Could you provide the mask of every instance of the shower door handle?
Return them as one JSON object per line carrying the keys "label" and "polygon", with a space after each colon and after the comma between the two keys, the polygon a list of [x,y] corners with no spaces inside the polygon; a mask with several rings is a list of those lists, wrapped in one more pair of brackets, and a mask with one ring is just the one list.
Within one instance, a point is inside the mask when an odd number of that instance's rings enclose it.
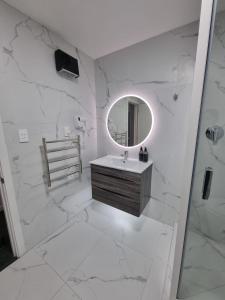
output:
{"label": "shower door handle", "polygon": [[213,173],[213,169],[211,167],[207,167],[205,170],[204,178],[203,183],[202,195],[202,199],[207,200],[208,200],[208,199],[210,195],[212,179]]}

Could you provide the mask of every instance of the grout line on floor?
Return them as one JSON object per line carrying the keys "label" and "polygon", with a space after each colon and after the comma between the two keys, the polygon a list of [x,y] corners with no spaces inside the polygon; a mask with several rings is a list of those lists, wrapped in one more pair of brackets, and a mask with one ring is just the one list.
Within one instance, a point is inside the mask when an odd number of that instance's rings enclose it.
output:
{"label": "grout line on floor", "polygon": [[171,255],[175,255],[174,254],[174,253],[172,254],[172,250],[173,240],[175,237],[175,231],[173,228],[173,232],[172,237],[170,242],[170,246],[168,258],[167,263],[165,275],[163,286],[162,294],[161,296],[161,300],[165,300],[163,299],[166,287],[166,284],[169,279],[168,276],[170,268],[170,259]]}

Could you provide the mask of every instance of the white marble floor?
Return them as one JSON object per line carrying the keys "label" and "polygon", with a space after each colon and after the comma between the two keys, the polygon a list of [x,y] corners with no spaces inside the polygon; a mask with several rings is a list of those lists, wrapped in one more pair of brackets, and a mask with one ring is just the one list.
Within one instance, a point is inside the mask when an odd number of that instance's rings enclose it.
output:
{"label": "white marble floor", "polygon": [[78,299],[87,300],[122,300],[126,299],[133,300],[167,300],[170,274],[170,265],[173,254],[172,247],[173,230],[169,226],[143,216],[138,218],[92,200],[90,205],[77,214],[70,223],[65,226],[6,269],[0,273],[0,299],[9,300],[72,300]]}
{"label": "white marble floor", "polygon": [[209,291],[199,294],[195,296],[186,298],[186,300],[224,300],[225,298],[225,287],[220,287],[222,288],[217,288],[210,291]]}
{"label": "white marble floor", "polygon": [[183,268],[184,268],[183,273],[179,294],[180,299],[193,300],[225,300],[225,243],[218,243],[204,236],[194,232],[188,232],[188,239],[187,239],[185,256]]}

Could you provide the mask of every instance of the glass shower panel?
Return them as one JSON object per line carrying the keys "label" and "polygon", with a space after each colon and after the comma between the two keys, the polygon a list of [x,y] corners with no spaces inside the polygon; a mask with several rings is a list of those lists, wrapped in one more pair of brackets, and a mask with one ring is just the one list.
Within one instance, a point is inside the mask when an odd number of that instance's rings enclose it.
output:
{"label": "glass shower panel", "polygon": [[189,212],[183,257],[178,294],[178,299],[205,300],[225,300],[225,138],[224,134],[225,124],[225,9],[225,0],[221,0],[214,3],[214,16],[212,22],[210,48],[208,58],[207,67],[199,128],[195,162],[189,208]]}

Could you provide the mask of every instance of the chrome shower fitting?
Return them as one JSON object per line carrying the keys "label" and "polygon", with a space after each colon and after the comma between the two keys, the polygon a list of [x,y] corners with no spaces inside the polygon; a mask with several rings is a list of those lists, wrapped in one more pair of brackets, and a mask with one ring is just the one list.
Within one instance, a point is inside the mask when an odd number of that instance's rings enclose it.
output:
{"label": "chrome shower fitting", "polygon": [[217,144],[218,140],[222,138],[224,135],[224,129],[220,126],[216,126],[218,125],[207,128],[206,132],[205,133],[207,138],[213,142],[213,144]]}

